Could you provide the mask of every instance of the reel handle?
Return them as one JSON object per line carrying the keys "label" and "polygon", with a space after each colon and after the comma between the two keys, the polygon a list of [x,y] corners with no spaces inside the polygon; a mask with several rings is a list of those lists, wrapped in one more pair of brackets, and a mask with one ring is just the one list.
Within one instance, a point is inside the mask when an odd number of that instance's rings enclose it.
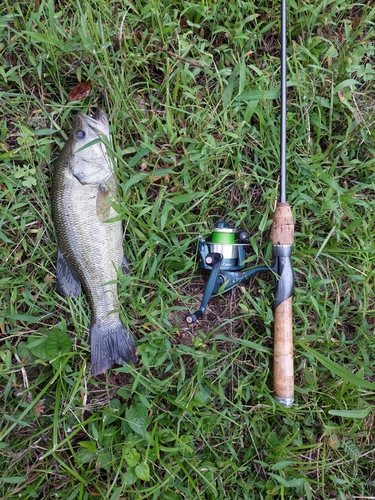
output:
{"label": "reel handle", "polygon": [[189,324],[190,324],[194,323],[200,319],[204,316],[204,311],[201,310],[203,309],[198,309],[198,310],[191,314],[187,316],[186,315],[185,321]]}
{"label": "reel handle", "polygon": [[[274,392],[275,398],[283,407],[292,407],[294,400],[294,378],[293,345],[292,299],[294,279],[290,256],[294,239],[294,227],[291,209],[288,203],[278,202],[273,220],[271,232],[271,239],[274,246],[274,253],[279,264],[277,272],[278,276],[275,292],[274,313]],[[282,257],[278,257],[281,253]]]}

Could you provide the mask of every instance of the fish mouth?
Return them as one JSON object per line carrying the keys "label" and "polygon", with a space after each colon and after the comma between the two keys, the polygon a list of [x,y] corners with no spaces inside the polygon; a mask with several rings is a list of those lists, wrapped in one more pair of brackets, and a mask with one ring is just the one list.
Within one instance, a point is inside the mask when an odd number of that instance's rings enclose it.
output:
{"label": "fish mouth", "polygon": [[89,114],[91,115],[86,115],[83,113],[78,113],[77,118],[77,126],[82,128],[82,125],[85,124],[91,128],[99,135],[104,134],[109,137],[109,121],[107,116],[104,110],[100,108],[97,108],[94,113]]}

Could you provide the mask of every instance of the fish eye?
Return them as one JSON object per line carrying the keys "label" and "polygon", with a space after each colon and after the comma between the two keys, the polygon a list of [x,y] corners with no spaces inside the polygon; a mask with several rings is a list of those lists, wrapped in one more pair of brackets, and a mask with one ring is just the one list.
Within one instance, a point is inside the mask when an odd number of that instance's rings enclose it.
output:
{"label": "fish eye", "polygon": [[77,130],[75,134],[75,138],[81,140],[79,139],[84,139],[86,135],[85,131],[81,130]]}

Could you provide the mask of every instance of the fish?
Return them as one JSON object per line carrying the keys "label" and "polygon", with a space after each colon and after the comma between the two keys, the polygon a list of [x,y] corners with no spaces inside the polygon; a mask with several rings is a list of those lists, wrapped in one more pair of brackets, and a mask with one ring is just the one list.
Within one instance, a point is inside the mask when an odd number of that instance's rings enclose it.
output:
{"label": "fish", "polygon": [[56,232],[58,246],[56,269],[57,289],[60,294],[69,297],[77,297],[82,289],[86,293],[91,311],[90,338],[91,364],[91,372],[93,376],[106,372],[115,364],[133,364],[137,362],[136,346],[133,335],[121,321],[117,286],[118,270],[128,273],[128,266],[123,247],[123,230],[121,221],[113,221],[118,215],[111,204],[116,195],[117,183],[114,164],[108,152],[111,144],[109,120],[104,110],[98,108],[92,116],[81,112],[77,114],[69,137],[54,164],[52,183],[52,217]]}

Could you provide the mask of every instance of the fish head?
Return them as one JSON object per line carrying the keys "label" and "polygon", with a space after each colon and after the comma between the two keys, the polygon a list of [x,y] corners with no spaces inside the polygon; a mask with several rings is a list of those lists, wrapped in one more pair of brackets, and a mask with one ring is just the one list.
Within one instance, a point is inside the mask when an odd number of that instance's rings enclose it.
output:
{"label": "fish head", "polygon": [[86,115],[81,112],[77,114],[75,125],[75,130],[72,132],[77,132],[81,130],[85,132],[95,138],[96,137],[106,136],[110,141],[109,121],[105,111],[98,107],[93,115]]}
{"label": "fish head", "polygon": [[83,113],[78,113],[67,145],[70,151],[69,167],[73,175],[83,184],[91,184],[95,185],[100,184],[108,180],[113,174],[114,169],[113,164],[108,154],[108,148],[111,144],[111,138],[109,130],[109,122],[105,112],[98,108],[93,116],[86,115]]}

